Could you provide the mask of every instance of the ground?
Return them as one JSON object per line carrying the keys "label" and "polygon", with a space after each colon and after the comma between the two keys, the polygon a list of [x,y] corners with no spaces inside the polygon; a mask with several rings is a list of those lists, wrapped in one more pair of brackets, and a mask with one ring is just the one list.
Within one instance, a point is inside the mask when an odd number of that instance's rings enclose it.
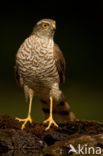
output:
{"label": "ground", "polygon": [[21,130],[21,125],[18,121],[11,117],[7,115],[3,115],[1,116],[0,117],[0,155],[2,156],[6,156],[6,154],[10,156],[22,155],[23,156],[39,156],[40,154],[44,156],[60,156],[58,155],[64,156],[73,155],[76,153],[70,152],[69,154],[70,146],[68,145],[72,144],[76,148],[78,144],[82,144],[82,145],[86,144],[89,146],[95,147],[100,147],[103,153],[103,122],[91,121],[76,121],[59,124],[59,128],[52,127],[49,131],[45,131],[46,125],[45,125],[38,123],[27,124],[26,128],[23,130]]}

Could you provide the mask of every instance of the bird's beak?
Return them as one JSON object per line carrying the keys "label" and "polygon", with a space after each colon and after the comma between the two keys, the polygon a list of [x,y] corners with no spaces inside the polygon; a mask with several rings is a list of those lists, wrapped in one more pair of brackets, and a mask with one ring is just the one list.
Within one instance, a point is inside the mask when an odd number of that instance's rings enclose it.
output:
{"label": "bird's beak", "polygon": [[52,24],[53,30],[56,30],[56,23],[55,20]]}

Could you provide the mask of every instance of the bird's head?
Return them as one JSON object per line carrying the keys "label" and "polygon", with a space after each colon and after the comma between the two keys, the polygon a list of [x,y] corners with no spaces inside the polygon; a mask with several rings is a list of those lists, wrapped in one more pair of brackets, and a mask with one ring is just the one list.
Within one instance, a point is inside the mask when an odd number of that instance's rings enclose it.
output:
{"label": "bird's head", "polygon": [[42,37],[53,37],[54,35],[54,33],[56,29],[56,22],[54,20],[50,19],[43,19],[39,21],[38,21],[35,26],[33,30],[33,34],[34,33],[40,36],[40,37],[44,36]]}

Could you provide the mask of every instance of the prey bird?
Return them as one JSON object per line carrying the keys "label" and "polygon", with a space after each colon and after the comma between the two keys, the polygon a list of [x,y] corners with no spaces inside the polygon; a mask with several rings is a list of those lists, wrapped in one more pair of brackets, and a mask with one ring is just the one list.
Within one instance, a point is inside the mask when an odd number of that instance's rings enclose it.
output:
{"label": "prey bird", "polygon": [[[59,87],[62,82],[64,82],[65,78],[65,60],[61,51],[59,47],[54,41],[54,35],[56,28],[56,23],[54,20],[50,19],[42,19],[36,23],[32,32],[28,38],[23,42],[17,52],[16,57],[16,63],[15,68],[16,78],[19,83],[21,87],[23,87],[26,99],[29,103],[29,107],[28,114],[27,118],[22,119],[20,118],[15,118],[18,120],[23,123],[21,128],[24,129],[27,122],[33,123],[32,122],[31,113],[32,101],[34,96],[38,96],[43,104],[43,110],[45,114],[45,119],[47,116],[49,112],[49,116],[43,123],[48,125],[46,128],[47,131],[52,125],[58,127],[58,125],[56,121],[55,121],[53,117],[53,113],[58,115],[61,116],[64,121],[67,120],[74,120],[75,116],[71,110],[69,105],[65,99],[63,94]],[[50,110],[48,107],[50,103]]]}

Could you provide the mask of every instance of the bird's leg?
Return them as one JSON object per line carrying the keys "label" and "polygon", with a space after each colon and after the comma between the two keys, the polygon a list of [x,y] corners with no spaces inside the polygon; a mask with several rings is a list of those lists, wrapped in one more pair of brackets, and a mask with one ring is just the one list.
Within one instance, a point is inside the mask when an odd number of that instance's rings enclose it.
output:
{"label": "bird's leg", "polygon": [[48,119],[44,120],[43,124],[44,123],[49,123],[46,129],[44,130],[47,130],[51,128],[49,127],[53,124],[57,127],[58,127],[57,123],[54,121],[53,117],[52,113],[53,115],[53,110],[52,112],[53,106],[53,99],[50,95],[50,115]]}
{"label": "bird's leg", "polygon": [[23,122],[21,129],[24,129],[26,124],[28,123],[26,122],[28,122],[32,123],[31,112],[32,103],[33,97],[33,95],[30,91],[29,94],[29,107],[28,114],[27,118],[22,119],[20,118],[16,118],[16,120],[20,121],[18,122]]}

